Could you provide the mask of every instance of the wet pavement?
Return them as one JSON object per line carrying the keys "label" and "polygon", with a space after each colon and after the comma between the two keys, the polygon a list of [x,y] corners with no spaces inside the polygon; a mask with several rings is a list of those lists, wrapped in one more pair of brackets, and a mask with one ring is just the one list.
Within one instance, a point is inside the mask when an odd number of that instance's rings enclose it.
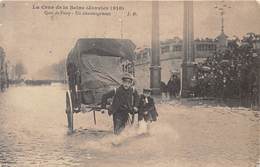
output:
{"label": "wet pavement", "polygon": [[120,136],[114,136],[112,132],[112,118],[105,114],[97,113],[97,125],[94,125],[92,113],[80,113],[75,115],[75,127],[76,131],[72,134],[67,133],[67,125],[65,111],[65,95],[66,87],[62,85],[54,86],[40,86],[30,87],[24,86],[12,87],[5,92],[0,93],[0,166],[92,166],[150,166],[177,167],[182,166],[186,167],[190,166],[199,167],[204,166],[213,167],[232,166],[254,167],[259,157],[259,117],[255,112],[244,109],[231,109],[223,107],[205,107],[201,106],[192,108],[180,105],[175,102],[157,105],[159,112],[159,121],[152,124],[150,135],[138,135],[138,130],[134,127],[128,129]]}

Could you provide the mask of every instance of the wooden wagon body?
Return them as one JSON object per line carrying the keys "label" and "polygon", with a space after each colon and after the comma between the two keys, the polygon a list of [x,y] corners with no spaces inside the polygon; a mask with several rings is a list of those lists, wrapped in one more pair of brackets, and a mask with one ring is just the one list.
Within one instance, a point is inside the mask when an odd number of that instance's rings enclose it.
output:
{"label": "wooden wagon body", "polygon": [[94,119],[96,124],[95,115],[95,111],[98,111],[101,100],[102,95],[114,87],[116,87],[120,84],[121,80],[120,81],[121,76],[124,72],[128,72],[133,73],[134,71],[133,66],[134,52],[135,46],[130,40],[122,39],[98,38],[89,38],[85,39],[79,39],[68,55],[66,63],[69,89],[66,93],[66,112],[68,120],[68,128],[73,132],[73,114],[80,112],[88,112],[93,111]]}

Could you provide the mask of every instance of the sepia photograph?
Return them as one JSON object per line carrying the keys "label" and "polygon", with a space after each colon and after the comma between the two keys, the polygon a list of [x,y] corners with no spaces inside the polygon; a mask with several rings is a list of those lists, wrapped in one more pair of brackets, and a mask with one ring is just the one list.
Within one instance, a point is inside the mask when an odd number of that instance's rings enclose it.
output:
{"label": "sepia photograph", "polygon": [[35,0],[27,1],[0,0],[0,167],[176,167],[260,167],[260,0],[232,0],[127,1],[123,0],[115,1],[108,0],[70,1]]}

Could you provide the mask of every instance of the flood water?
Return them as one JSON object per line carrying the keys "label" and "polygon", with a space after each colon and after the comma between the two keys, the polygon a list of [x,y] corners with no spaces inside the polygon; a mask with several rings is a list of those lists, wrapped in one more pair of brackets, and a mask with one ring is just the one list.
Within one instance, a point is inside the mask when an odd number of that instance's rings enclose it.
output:
{"label": "flood water", "polygon": [[255,166],[257,160],[259,155],[259,131],[258,127],[259,118],[252,112],[242,111],[238,114],[231,112],[225,112],[223,108],[213,108],[214,112],[206,108],[193,108],[192,112],[189,108],[175,105],[158,104],[158,110],[160,115],[159,120],[151,125],[151,131],[150,135],[138,135],[139,133],[135,126],[129,128],[120,136],[114,136],[112,132],[112,118],[105,114],[97,113],[97,125],[94,125],[92,113],[83,113],[75,114],[75,131],[72,135],[67,132],[67,125],[65,111],[65,95],[66,87],[62,85],[54,86],[40,86],[30,87],[26,86],[14,87],[9,88],[6,92],[0,93],[0,166],[89,166],[93,167],[98,166],[161,166],[165,167],[194,166],[206,166],[210,167],[221,166]]}
{"label": "flood water", "polygon": [[33,87],[21,86],[19,87],[12,87],[5,92],[0,94],[0,104],[1,108],[0,115],[0,164],[4,166],[87,166],[91,164],[91,166],[97,166],[104,164],[117,162],[118,163],[131,163],[131,158],[122,154],[114,155],[114,141],[119,140],[113,135],[112,128],[112,118],[105,114],[97,113],[97,125],[94,125],[92,113],[78,114],[74,115],[75,131],[72,135],[67,132],[67,125],[65,111],[65,96],[66,86],[37,86]]}

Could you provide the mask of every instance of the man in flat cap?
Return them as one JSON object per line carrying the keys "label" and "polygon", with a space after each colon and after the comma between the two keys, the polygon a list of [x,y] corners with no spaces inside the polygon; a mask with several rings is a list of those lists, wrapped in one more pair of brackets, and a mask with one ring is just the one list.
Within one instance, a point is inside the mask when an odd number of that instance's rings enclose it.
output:
{"label": "man in flat cap", "polygon": [[114,131],[115,134],[120,134],[125,127],[130,118],[129,116],[131,116],[128,114],[132,114],[137,113],[139,100],[138,94],[136,90],[134,89],[133,84],[134,79],[132,75],[129,73],[125,73],[122,77],[122,83],[119,87],[104,94],[102,97],[101,107],[105,109],[109,98],[113,98],[111,106],[109,108],[109,112],[108,110],[109,115],[113,115],[113,119]]}

